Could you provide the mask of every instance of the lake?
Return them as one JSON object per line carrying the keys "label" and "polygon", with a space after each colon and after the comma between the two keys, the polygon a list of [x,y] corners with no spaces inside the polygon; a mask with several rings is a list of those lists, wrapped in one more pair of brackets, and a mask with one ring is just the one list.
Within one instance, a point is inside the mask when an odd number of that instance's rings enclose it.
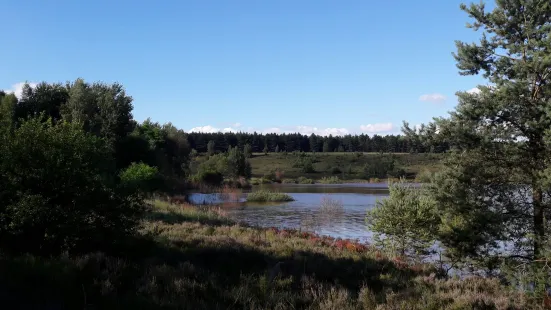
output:
{"label": "lake", "polygon": [[[287,193],[296,200],[292,202],[263,204],[264,203],[246,203],[246,191],[240,198],[240,202],[231,207],[226,208],[229,217],[237,221],[257,226],[300,229],[338,238],[357,239],[362,242],[371,241],[372,233],[367,230],[365,222],[366,211],[374,206],[377,201],[388,196],[388,187],[386,183],[371,184],[366,182],[359,184],[342,184],[330,185],[316,184],[308,185],[286,184],[275,184],[256,186],[251,190],[267,189]],[[221,201],[217,194],[205,194],[195,193],[190,196],[190,200],[195,203],[217,203]],[[343,208],[326,208],[321,206],[328,202],[332,205],[341,205]]]}

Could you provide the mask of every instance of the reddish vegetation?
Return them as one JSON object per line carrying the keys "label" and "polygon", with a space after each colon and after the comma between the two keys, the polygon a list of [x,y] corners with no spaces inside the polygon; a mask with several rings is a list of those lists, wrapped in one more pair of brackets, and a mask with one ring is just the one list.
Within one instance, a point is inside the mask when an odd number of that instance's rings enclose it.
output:
{"label": "reddish vegetation", "polygon": [[281,182],[283,180],[285,173],[282,169],[281,171],[278,167],[278,169],[276,169],[275,174],[275,178],[276,182]]}
{"label": "reddish vegetation", "polygon": [[[301,232],[297,230],[291,229],[280,229],[272,227],[267,230],[271,232],[275,235],[278,235],[284,237],[297,237],[308,240],[310,243],[321,246],[325,246],[334,247],[340,250],[345,250],[353,252],[362,253],[366,252],[373,249],[370,245],[361,243],[359,241],[355,241],[346,239],[335,238],[327,236],[321,236],[313,233],[307,232]],[[383,258],[381,253],[377,251],[378,258]]]}

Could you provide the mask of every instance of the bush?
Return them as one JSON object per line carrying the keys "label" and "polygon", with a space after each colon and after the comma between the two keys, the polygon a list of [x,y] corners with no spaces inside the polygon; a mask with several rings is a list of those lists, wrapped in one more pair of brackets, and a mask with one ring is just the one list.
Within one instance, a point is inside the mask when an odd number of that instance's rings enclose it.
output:
{"label": "bush", "polygon": [[364,165],[364,179],[377,178],[383,178],[392,177],[399,178],[405,176],[406,172],[402,169],[396,167],[395,162],[395,156],[385,156],[381,155],[376,157],[375,157]]}
{"label": "bush", "polygon": [[141,200],[127,193],[117,182],[114,161],[109,150],[104,141],[86,133],[74,125],[64,123],[54,126],[37,118],[25,122],[11,134],[0,136],[0,242],[16,250],[45,253],[55,253],[63,251],[99,249],[111,245],[121,237],[133,233],[138,225],[144,206]]}
{"label": "bush", "polygon": [[313,159],[308,156],[301,156],[293,163],[293,168],[300,168],[301,172],[306,173],[314,173],[315,171],[313,164],[314,163]]}
{"label": "bush", "polygon": [[224,180],[224,178],[223,174],[217,171],[205,170],[201,170],[194,175],[190,178],[191,182],[195,183],[196,184],[205,184],[215,186],[220,186]]}
{"label": "bush", "polygon": [[251,185],[271,184],[272,182],[271,180],[265,177],[261,177],[263,178],[251,178],[251,182],[250,180]]}
{"label": "bush", "polygon": [[335,176],[330,176],[332,177],[324,177],[319,180],[319,183],[324,184],[341,184],[342,182],[339,178]]}
{"label": "bush", "polygon": [[151,193],[160,188],[160,181],[157,168],[148,165],[143,163],[133,163],[125,169],[120,173],[120,177],[121,185],[132,192],[147,193]]}
{"label": "bush", "polygon": [[284,193],[274,192],[265,190],[261,190],[259,191],[253,192],[247,195],[247,202],[283,202],[294,201],[294,199],[289,195]]}
{"label": "bush", "polygon": [[302,177],[297,178],[297,183],[300,184],[313,184],[315,183],[313,179],[310,179],[303,176],[300,176]]}
{"label": "bush", "polygon": [[331,169],[331,173],[334,174],[341,174],[342,172],[340,168],[338,167],[332,167]]}
{"label": "bush", "polygon": [[397,254],[403,255],[410,255],[416,258],[429,254],[429,249],[434,243],[438,228],[440,224],[440,220],[435,203],[429,196],[425,194],[424,188],[417,188],[401,182],[389,184],[389,197],[377,202],[376,207],[368,211],[366,219],[369,229],[375,232],[374,239],[378,245]]}

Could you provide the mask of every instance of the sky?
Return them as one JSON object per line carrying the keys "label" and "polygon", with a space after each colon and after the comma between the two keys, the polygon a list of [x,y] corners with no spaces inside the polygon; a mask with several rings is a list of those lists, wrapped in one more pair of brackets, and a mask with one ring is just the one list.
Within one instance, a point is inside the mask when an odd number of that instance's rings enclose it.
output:
{"label": "sky", "polygon": [[140,121],[150,118],[161,123],[170,122],[186,131],[238,131],[315,133],[325,135],[360,134],[398,134],[403,120],[413,125],[429,122],[436,116],[445,116],[457,103],[456,92],[470,90],[485,82],[479,76],[459,76],[452,53],[455,49],[455,40],[470,42],[477,41],[480,35],[465,27],[470,18],[458,8],[462,0],[403,0],[385,1],[363,0],[191,0],[145,1],[3,0],[0,5],[4,13],[0,35],[2,46],[0,50],[0,89],[17,92],[23,83],[72,81],[80,77],[87,81],[120,82],[134,99],[134,118]]}

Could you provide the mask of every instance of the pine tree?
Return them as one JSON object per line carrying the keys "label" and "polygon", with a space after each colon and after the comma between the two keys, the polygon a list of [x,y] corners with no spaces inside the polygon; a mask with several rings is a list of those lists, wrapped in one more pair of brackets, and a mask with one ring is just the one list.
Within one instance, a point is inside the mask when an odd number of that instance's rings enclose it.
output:
{"label": "pine tree", "polygon": [[250,144],[246,144],[243,149],[244,154],[246,158],[251,158],[252,156],[252,148]]}
{"label": "pine tree", "polygon": [[210,140],[207,145],[207,152],[208,156],[210,156],[214,155],[215,151],[215,142],[212,140]]}
{"label": "pine tree", "polygon": [[[475,22],[467,27],[483,31],[480,42],[471,44],[456,42],[458,52],[454,55],[461,75],[476,75],[480,73],[488,80],[489,84],[467,92],[458,92],[459,103],[448,119],[440,118],[423,130],[421,139],[406,124],[404,131],[416,142],[423,141],[425,145],[446,141],[453,147],[443,169],[432,185],[432,195],[440,209],[442,220],[439,238],[448,249],[448,255],[459,258],[488,263],[509,254],[529,259],[537,258],[542,255],[544,243],[549,237],[549,228],[545,223],[551,212],[551,201],[547,193],[551,190],[551,79],[551,3],[547,0],[499,0],[492,12],[486,12],[483,3],[460,6]],[[501,252],[502,241],[513,248],[512,253]]]}

